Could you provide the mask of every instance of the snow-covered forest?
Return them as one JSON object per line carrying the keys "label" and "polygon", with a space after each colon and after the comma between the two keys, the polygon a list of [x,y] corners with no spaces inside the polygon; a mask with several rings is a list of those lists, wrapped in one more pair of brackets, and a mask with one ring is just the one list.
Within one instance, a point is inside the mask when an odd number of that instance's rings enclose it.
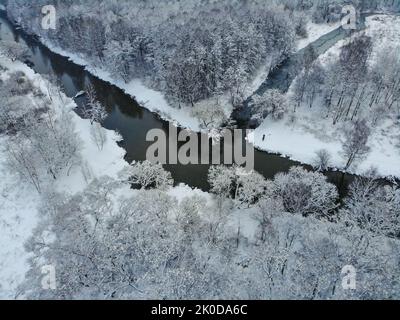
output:
{"label": "snow-covered forest", "polygon": [[[37,73],[28,62],[37,52],[24,43],[0,37],[0,251],[0,299],[255,299],[347,300],[400,299],[400,88],[400,2],[391,0],[350,1],[360,15],[367,15],[362,27],[350,32],[322,52],[311,44],[341,27],[343,0],[221,1],[153,1],[81,0],[47,1],[9,0],[5,7],[8,18],[51,50],[66,56],[100,79],[118,87],[144,107],[183,127],[213,134],[222,128],[237,128],[243,126],[232,114],[248,107],[248,122],[257,128],[248,138],[258,149],[287,155],[312,167],[294,165],[287,171],[278,170],[272,179],[254,171],[246,172],[239,166],[211,165],[207,174],[209,190],[200,190],[179,182],[162,165],[143,161],[126,162],[121,134],[104,128],[109,111],[91,84],[76,94],[85,96],[84,108],[68,96],[61,76]],[[272,86],[261,92],[262,83],[299,53],[301,58],[287,91]],[[333,169],[356,173],[343,196],[339,186],[324,173]],[[41,8],[50,3],[57,9],[57,24],[55,30],[43,30]],[[349,268],[355,271],[355,287],[348,288],[343,280]],[[44,269],[54,270],[56,283],[44,285]]]}

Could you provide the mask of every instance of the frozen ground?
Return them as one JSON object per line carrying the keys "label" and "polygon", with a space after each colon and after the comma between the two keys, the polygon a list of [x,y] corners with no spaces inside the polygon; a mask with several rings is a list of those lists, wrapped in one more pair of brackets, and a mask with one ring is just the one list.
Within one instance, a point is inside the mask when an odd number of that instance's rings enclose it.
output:
{"label": "frozen ground", "polygon": [[5,167],[4,160],[4,151],[5,137],[0,135],[0,299],[13,299],[18,297],[17,287],[24,280],[24,275],[29,268],[28,259],[29,257],[25,251],[24,244],[29,237],[38,220],[37,213],[37,208],[40,198],[34,188],[29,185],[21,184],[17,177]]}
{"label": "frozen ground", "polygon": [[[311,112],[307,106],[303,106],[296,112],[294,121],[288,117],[280,121],[273,121],[266,119],[248,139],[259,149],[284,155],[306,164],[313,164],[316,152],[322,149],[328,150],[332,157],[332,166],[338,169],[343,168],[346,162],[342,154],[342,131],[340,127],[333,127],[331,119],[323,119],[320,113]],[[369,140],[370,153],[357,167],[353,167],[350,171],[354,173],[361,174],[373,166],[378,170],[378,174],[385,177],[390,176],[400,177],[400,122],[392,118],[388,118],[375,128]],[[396,46],[400,43],[400,17],[396,16],[375,15],[367,18],[367,27],[366,34],[373,37],[374,47],[372,58],[373,60],[377,51],[385,45]],[[344,45],[345,40],[339,42],[332,48],[319,58],[323,64],[333,59],[337,59],[340,47]],[[263,141],[264,134],[266,139]]]}

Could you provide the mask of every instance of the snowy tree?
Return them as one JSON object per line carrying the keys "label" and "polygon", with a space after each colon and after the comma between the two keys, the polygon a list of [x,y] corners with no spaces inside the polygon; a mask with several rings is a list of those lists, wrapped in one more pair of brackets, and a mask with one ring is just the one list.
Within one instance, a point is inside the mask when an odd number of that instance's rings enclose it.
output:
{"label": "snowy tree", "polygon": [[122,78],[125,83],[127,83],[131,80],[132,76],[131,70],[132,62],[132,54],[131,56],[132,48],[131,44],[128,40],[120,41],[111,41],[106,44],[105,52],[106,60],[113,75],[118,78]]}
{"label": "snowy tree", "polygon": [[[267,238],[267,234],[270,232],[273,232],[272,227],[272,219],[277,215],[285,211],[283,204],[281,199],[275,197],[271,194],[267,193],[267,196],[264,196],[261,201],[257,204],[258,208],[256,212],[255,217],[260,224],[260,241],[265,242]],[[273,188],[269,184],[272,182],[268,182],[267,186],[267,190],[271,190]]]}
{"label": "snowy tree", "polygon": [[218,103],[213,103],[206,101],[208,102],[200,104],[195,105],[192,111],[192,115],[198,119],[201,123],[204,128],[219,128],[220,124],[226,121],[226,116],[222,106]]}
{"label": "snowy tree", "polygon": [[257,203],[264,195],[267,183],[263,176],[254,171],[250,172],[245,172],[240,168],[236,166],[229,167],[225,166],[212,166],[209,170],[208,179],[212,192],[219,198],[231,198],[238,202],[236,203],[241,206],[249,207]]}
{"label": "snowy tree", "polygon": [[195,195],[190,197],[186,197],[181,201],[177,210],[177,221],[184,234],[185,239],[190,243],[194,240],[193,238],[195,237],[201,226],[201,220],[200,215],[201,211],[205,209],[206,205],[206,199],[199,196]]}
{"label": "snowy tree", "polygon": [[9,76],[9,78],[4,82],[3,87],[3,93],[9,96],[16,96],[14,95],[22,96],[26,95],[29,93],[33,93],[35,89],[32,84],[32,83],[23,72],[19,71],[15,71],[17,72],[12,72]]}
{"label": "snowy tree", "polygon": [[344,168],[346,170],[350,168],[356,160],[361,160],[368,153],[370,149],[367,144],[371,131],[367,124],[366,120],[359,120],[354,124],[349,127],[347,127],[344,133],[345,135],[345,139],[343,142],[343,149],[344,155],[347,160],[346,164]]}
{"label": "snowy tree", "polygon": [[328,170],[331,164],[331,156],[328,150],[324,149],[322,149],[316,152],[316,156],[314,160],[314,168],[319,171],[324,171]]}
{"label": "snowy tree", "polygon": [[307,26],[308,20],[306,14],[300,14],[296,16],[295,17],[295,23],[296,23],[295,27],[296,35],[302,38],[307,38],[308,36]]}
{"label": "snowy tree", "polygon": [[85,118],[86,118],[90,119],[92,126],[95,122],[101,124],[102,124],[105,119],[106,119],[108,115],[104,107],[99,101],[96,94],[95,88],[94,88],[92,84],[88,85],[86,90],[87,100],[86,109],[85,107],[84,114]]}
{"label": "snowy tree", "polygon": [[209,169],[208,180],[211,187],[211,192],[220,197],[227,198],[237,194],[237,182],[236,167],[217,166],[213,166]]}
{"label": "snowy tree", "polygon": [[[9,16],[19,22],[28,31],[39,35],[60,47],[83,55],[95,64],[104,63],[104,67],[117,79],[121,79],[127,83],[135,77],[145,79],[158,89],[164,91],[169,99],[175,102],[192,105],[202,100],[224,93],[228,93],[234,106],[239,105],[245,98],[246,85],[268,58],[272,68],[287,58],[294,48],[296,28],[298,33],[304,34],[305,15],[298,12],[290,13],[276,4],[268,4],[257,1],[241,4],[227,1],[215,2],[208,1],[194,6],[192,2],[185,3],[173,0],[173,4],[169,6],[152,1],[144,3],[138,2],[134,8],[126,1],[117,4],[113,1],[104,3],[93,0],[86,2],[57,3],[57,7],[64,13],[57,21],[59,27],[52,33],[46,32],[35,23],[35,8],[25,0],[8,5]],[[227,10],[231,13],[228,19],[221,19],[221,14]],[[94,14],[92,9],[102,7],[100,11],[96,9]]]}
{"label": "snowy tree", "polygon": [[240,174],[238,177],[238,181],[239,187],[237,193],[238,194],[237,199],[242,205],[249,206],[253,205],[261,199],[265,193],[266,185],[267,185],[266,181],[263,176],[256,172],[252,171],[253,172]]}
{"label": "snowy tree", "polygon": [[276,176],[273,183],[274,192],[278,198],[282,200],[284,207],[287,212],[301,214],[304,216],[312,215],[318,217],[330,218],[337,206],[338,193],[335,186],[327,182],[327,178],[323,174],[316,172],[310,172],[300,167],[292,167],[287,174],[281,173]]}
{"label": "snowy tree", "polygon": [[346,119],[350,116],[353,106],[356,100],[356,96],[364,80],[365,75],[369,73],[368,66],[368,61],[372,51],[372,43],[371,38],[364,36],[353,38],[349,43],[342,47],[339,58],[338,66],[338,70],[334,71],[339,73],[341,84],[341,89],[338,95],[338,99],[336,111],[334,118],[333,124],[335,124],[344,117]]}
{"label": "snowy tree", "polygon": [[269,90],[261,96],[257,95],[253,97],[253,107],[255,114],[253,117],[257,119],[260,122],[269,116],[274,120],[278,120],[282,119],[284,115],[288,108],[286,98],[284,94],[275,89]]}
{"label": "snowy tree", "polygon": [[309,76],[315,60],[317,59],[317,55],[313,46],[307,46],[304,51],[304,53],[302,57],[301,58],[301,66],[303,69],[302,73],[301,73],[296,82],[295,90],[296,92],[299,107],[303,100],[307,86],[309,82]]}
{"label": "snowy tree", "polygon": [[32,184],[39,193],[42,191],[42,186],[43,182],[42,177],[40,170],[39,160],[36,153],[32,149],[29,143],[23,139],[19,137],[14,137],[16,138],[10,140],[10,142],[5,146],[7,158],[6,161],[10,169],[15,172],[19,174],[22,179],[27,182]]}
{"label": "snowy tree", "polygon": [[[53,291],[42,290],[40,285],[34,285],[35,281],[41,281],[40,266],[37,259],[32,260],[34,264],[28,276],[35,289],[29,296],[37,298],[68,299],[85,298],[104,299],[147,298],[154,297],[154,293],[166,292],[161,284],[168,279],[170,274],[184,266],[187,272],[189,266],[185,261],[193,261],[184,246],[183,238],[176,224],[158,209],[164,210],[171,203],[167,195],[163,195],[164,204],[156,200],[154,210],[143,210],[143,203],[148,208],[153,208],[154,191],[141,191],[136,196],[121,199],[117,208],[113,206],[112,198],[118,189],[118,182],[106,177],[93,181],[82,193],[70,198],[65,198],[43,208],[42,213],[47,219],[38,227],[28,248],[38,257],[42,257],[46,263],[51,262],[57,264],[57,289]],[[53,241],[46,240],[43,235],[51,230],[57,236]],[[185,278],[182,284],[191,282]]]}
{"label": "snowy tree", "polygon": [[393,237],[398,237],[400,233],[399,225],[400,219],[400,191],[397,187],[391,186],[382,186],[378,180],[370,177],[364,178],[357,178],[350,186],[349,196],[345,200],[345,205],[344,209],[340,211],[340,216],[343,221],[349,225],[358,227],[372,232],[379,235],[383,235]]}
{"label": "snowy tree", "polygon": [[93,123],[90,128],[90,132],[92,140],[96,145],[100,151],[103,150],[104,146],[107,141],[107,134],[105,129],[98,123]]}
{"label": "snowy tree", "polygon": [[154,188],[162,190],[167,189],[173,185],[173,180],[170,173],[164,170],[161,164],[153,164],[147,160],[143,162],[134,163],[128,168],[123,172],[123,176],[126,177],[128,182],[136,186],[141,189],[149,189]]}
{"label": "snowy tree", "polygon": [[49,176],[56,180],[62,173],[68,171],[71,167],[80,164],[79,148],[80,142],[75,133],[75,128],[72,116],[69,111],[62,109],[60,115],[56,115],[54,111],[50,110],[42,115],[42,117],[37,121],[33,118],[25,118],[25,128],[21,133],[26,140],[28,141],[40,160],[43,167]]}
{"label": "snowy tree", "polygon": [[233,106],[237,106],[238,104],[242,103],[244,98],[245,98],[245,94],[247,86],[246,76],[246,72],[243,66],[244,65],[240,65],[236,67],[231,67],[227,70],[225,74],[226,80],[226,89],[228,89],[230,93],[231,103]]}
{"label": "snowy tree", "polygon": [[63,173],[67,174],[72,167],[80,163],[79,145],[80,143],[74,131],[75,129],[74,124],[68,111],[62,110],[61,115],[56,115],[51,109],[38,116],[31,114],[26,114],[22,120],[23,124],[20,128],[20,130],[14,138],[14,142],[9,144],[8,149],[8,165],[13,168],[26,180],[32,183],[40,193],[42,190],[42,186],[49,178],[55,180],[59,178]]}
{"label": "snowy tree", "polygon": [[308,78],[302,81],[306,81],[306,84],[304,97],[308,103],[309,107],[312,108],[316,97],[319,95],[323,95],[324,91],[324,87],[326,80],[326,71],[322,65],[318,61],[313,64],[308,74]]}

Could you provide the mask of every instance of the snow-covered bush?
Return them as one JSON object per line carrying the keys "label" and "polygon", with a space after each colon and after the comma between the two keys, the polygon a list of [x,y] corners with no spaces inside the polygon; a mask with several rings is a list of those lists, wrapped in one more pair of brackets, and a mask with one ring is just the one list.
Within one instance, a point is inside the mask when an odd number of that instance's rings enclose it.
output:
{"label": "snow-covered bush", "polygon": [[206,208],[207,200],[203,197],[196,195],[186,197],[181,201],[177,210],[177,221],[179,226],[183,232],[187,241],[191,241],[195,238],[201,224],[200,212]]}
{"label": "snow-covered bush", "polygon": [[249,207],[254,205],[263,198],[266,190],[267,182],[264,177],[255,171],[247,172],[236,166],[229,167],[227,166],[213,166],[209,169],[208,180],[211,187],[211,192],[215,194],[219,198],[229,198],[234,199],[237,205],[240,206]]}

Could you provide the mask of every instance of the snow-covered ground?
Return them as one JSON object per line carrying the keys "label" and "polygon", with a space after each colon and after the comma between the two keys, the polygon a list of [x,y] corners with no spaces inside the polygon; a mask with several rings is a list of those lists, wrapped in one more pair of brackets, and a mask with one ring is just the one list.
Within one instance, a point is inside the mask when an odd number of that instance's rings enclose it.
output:
{"label": "snow-covered ground", "polygon": [[376,55],[379,51],[380,48],[387,46],[397,48],[400,46],[400,18],[398,15],[394,16],[382,15],[375,15],[367,18],[367,24],[368,28],[365,35],[372,37],[374,41],[373,43],[375,48],[374,52],[373,50],[372,60],[376,59]]}
{"label": "snow-covered ground", "polygon": [[311,43],[317,40],[321,37],[340,27],[341,26],[341,22],[340,21],[335,23],[330,24],[326,23],[320,24],[316,24],[312,22],[308,22],[306,27],[308,36],[305,38],[298,40],[297,45],[297,50],[300,50],[306,47]]}
{"label": "snow-covered ground", "polygon": [[[332,126],[332,119],[325,119],[318,113],[310,112],[309,107],[304,106],[296,111],[294,120],[287,117],[280,121],[273,121],[267,118],[249,137],[249,141],[254,143],[257,148],[265,151],[282,154],[302,163],[314,164],[316,152],[322,149],[328,150],[332,156],[331,165],[338,169],[342,169],[346,162],[342,152],[342,133],[341,128]],[[357,166],[349,170],[353,173],[361,174],[372,167],[376,168],[380,176],[384,177],[393,176],[400,177],[400,123],[391,118],[379,124],[373,131],[368,143],[371,150],[365,159]],[[397,46],[400,42],[400,16],[375,15],[367,18],[367,25],[366,34],[373,38],[374,46],[372,60],[376,52],[385,45]],[[320,57],[321,63],[325,64],[338,57],[341,48],[347,41],[342,40]]]}
{"label": "snow-covered ground", "polygon": [[38,220],[37,211],[37,206],[41,199],[32,185],[21,184],[17,176],[6,168],[4,162],[4,153],[5,137],[0,135],[0,299],[13,299],[18,297],[17,287],[23,281],[25,273],[29,270],[28,258],[29,257],[24,248],[24,244],[30,236],[33,228],[36,226]]}

